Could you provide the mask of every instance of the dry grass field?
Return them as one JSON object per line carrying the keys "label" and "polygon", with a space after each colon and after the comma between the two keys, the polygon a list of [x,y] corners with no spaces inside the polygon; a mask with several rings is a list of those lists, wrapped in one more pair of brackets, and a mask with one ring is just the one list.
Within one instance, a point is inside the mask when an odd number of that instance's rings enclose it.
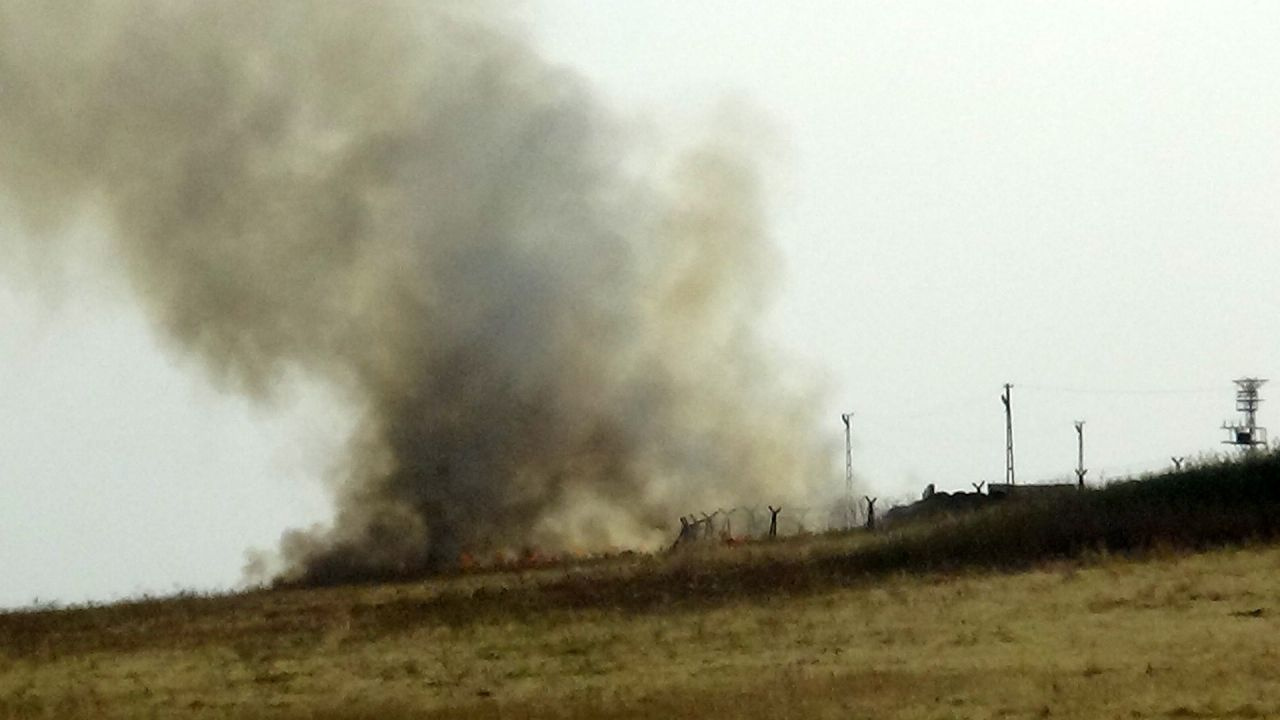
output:
{"label": "dry grass field", "polygon": [[637,555],[537,569],[473,572],[418,581],[329,588],[278,588],[217,597],[186,596],[97,607],[0,612],[0,718],[643,718],[1115,718],[1280,717],[1280,456],[1272,455],[1085,493],[1047,505],[1012,505],[883,533],[852,533],[732,547],[701,546],[661,556]]}
{"label": "dry grass field", "polygon": [[218,598],[183,598],[78,610],[6,615],[0,653],[0,718],[148,717],[345,718],[451,717],[456,718],[732,717],[752,718],[1280,717],[1280,549],[1265,547],[1130,559],[1099,557],[1013,574],[896,575],[837,590],[641,611],[549,608],[543,613],[462,615],[430,601],[451,584],[540,583],[537,574],[481,577],[371,588],[268,591]]}

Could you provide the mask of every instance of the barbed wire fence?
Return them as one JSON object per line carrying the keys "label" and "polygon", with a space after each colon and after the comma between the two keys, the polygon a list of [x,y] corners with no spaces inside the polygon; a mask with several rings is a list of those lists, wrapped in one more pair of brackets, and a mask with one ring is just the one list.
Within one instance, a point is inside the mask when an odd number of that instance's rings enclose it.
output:
{"label": "barbed wire fence", "polygon": [[680,528],[674,544],[718,542],[727,544],[780,537],[791,537],[866,527],[868,518],[868,504],[864,501],[855,502],[851,510],[844,501],[823,504],[805,505],[744,505],[689,513],[679,518]]}
{"label": "barbed wire fence", "polygon": [[[743,505],[689,513],[679,518],[680,528],[672,547],[694,543],[703,544],[717,543],[732,544],[776,538],[792,537],[850,530],[873,530],[877,521],[896,509],[908,507],[931,496],[934,491],[931,483],[920,496],[860,497],[851,504],[843,500],[807,505]],[[1112,484],[1140,480],[1164,473],[1188,471],[1230,459],[1232,453],[1204,451],[1197,454],[1174,455],[1099,469],[1099,475],[1089,489],[1098,489]],[[1029,487],[1052,485],[1074,485],[1074,479],[1064,474],[1042,477],[1024,484]],[[943,490],[942,495],[982,495],[986,482],[948,493]]]}

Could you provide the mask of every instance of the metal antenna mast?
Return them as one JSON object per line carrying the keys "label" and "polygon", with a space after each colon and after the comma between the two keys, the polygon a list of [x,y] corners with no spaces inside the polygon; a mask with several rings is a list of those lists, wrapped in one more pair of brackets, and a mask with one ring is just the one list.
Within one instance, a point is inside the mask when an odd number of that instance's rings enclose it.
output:
{"label": "metal antenna mast", "polygon": [[845,428],[846,444],[846,470],[845,479],[846,501],[845,505],[846,529],[851,529],[853,525],[854,509],[853,480],[851,452],[851,419],[854,413],[850,412],[840,415]]}
{"label": "metal antenna mast", "polygon": [[1005,409],[1006,423],[1006,471],[1005,482],[1009,485],[1016,484],[1015,477],[1013,434],[1011,408],[1011,392],[1012,384],[1006,383],[1001,399]]}
{"label": "metal antenna mast", "polygon": [[1084,489],[1084,478],[1087,472],[1083,465],[1083,431],[1084,421],[1074,421],[1074,426],[1078,436],[1078,461],[1076,471],[1078,482],[1078,488]]}
{"label": "metal antenna mast", "polygon": [[1228,431],[1229,437],[1224,443],[1248,448],[1267,445],[1266,427],[1258,427],[1256,415],[1261,400],[1258,396],[1258,390],[1268,380],[1254,377],[1235,379],[1234,382],[1237,386],[1236,397],[1236,410],[1243,414],[1243,421],[1232,424],[1224,423],[1222,428]]}

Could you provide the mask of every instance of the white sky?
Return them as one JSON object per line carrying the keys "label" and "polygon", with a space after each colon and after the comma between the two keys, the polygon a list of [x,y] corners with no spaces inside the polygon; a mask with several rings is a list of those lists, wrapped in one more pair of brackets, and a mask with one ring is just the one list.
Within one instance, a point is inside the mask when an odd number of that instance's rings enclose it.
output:
{"label": "white sky", "polygon": [[[524,11],[532,37],[548,57],[585,75],[622,115],[678,128],[727,99],[756,108],[770,128],[773,232],[788,261],[770,332],[798,362],[826,373],[829,434],[840,437],[839,410],[855,410],[855,469],[872,495],[907,498],[931,481],[947,491],[1003,476],[1002,382],[1013,382],[1019,478],[1027,482],[1068,475],[1076,457],[1072,419],[1085,419],[1089,477],[1161,467],[1170,456],[1219,449],[1219,423],[1233,416],[1232,377],[1276,374],[1280,361],[1274,282],[1280,260],[1280,5],[1262,2],[793,2],[532,0]],[[258,408],[210,389],[197,368],[161,348],[126,293],[95,280],[59,296],[30,287],[0,286],[0,606],[228,586],[238,579],[246,547],[273,547],[282,529],[326,519],[327,503],[318,477],[343,432],[342,416],[313,391],[301,390],[278,408]]]}

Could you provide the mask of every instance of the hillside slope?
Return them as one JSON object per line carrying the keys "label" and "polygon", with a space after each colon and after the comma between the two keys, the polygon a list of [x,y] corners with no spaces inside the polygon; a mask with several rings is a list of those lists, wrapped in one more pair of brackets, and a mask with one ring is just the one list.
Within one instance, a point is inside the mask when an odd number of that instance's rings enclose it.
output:
{"label": "hillside slope", "polygon": [[155,717],[341,718],[664,717],[709,714],[724,717],[1262,717],[1280,715],[1280,572],[1280,549],[1270,545],[1277,521],[1276,457],[1261,457],[1081,495],[1062,506],[1011,506],[889,535],[851,535],[513,573],[476,573],[396,585],[263,590],[221,597],[181,597],[90,608],[0,614],[0,718]]}

